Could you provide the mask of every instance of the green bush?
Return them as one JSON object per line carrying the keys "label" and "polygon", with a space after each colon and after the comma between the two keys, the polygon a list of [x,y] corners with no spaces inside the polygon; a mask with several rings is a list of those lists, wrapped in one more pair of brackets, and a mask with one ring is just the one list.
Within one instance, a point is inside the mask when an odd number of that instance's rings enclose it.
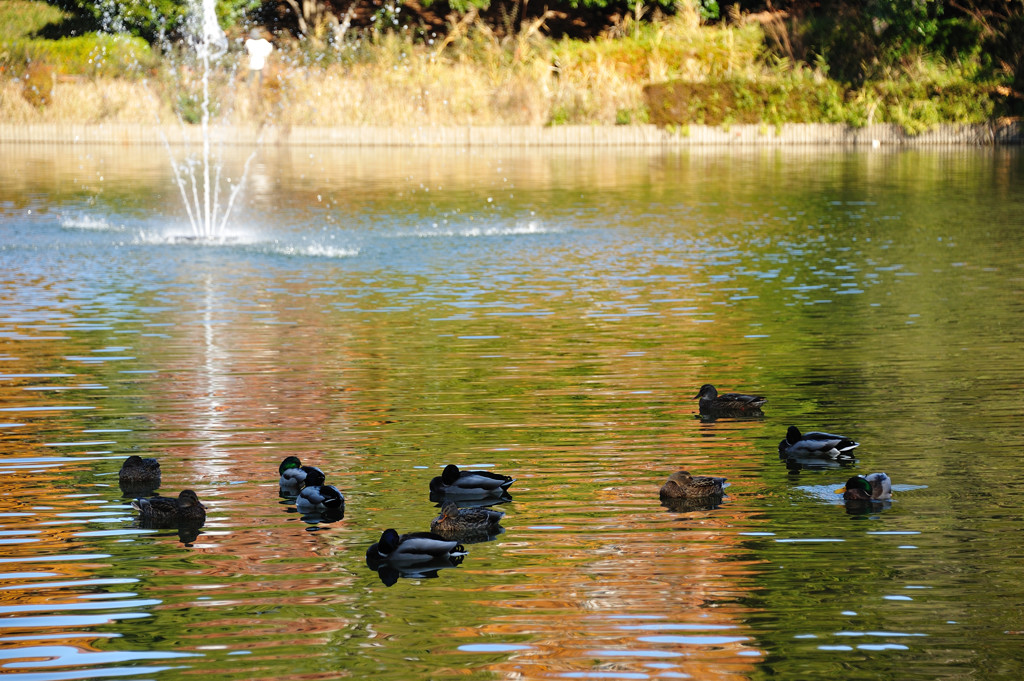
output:
{"label": "green bush", "polygon": [[41,63],[49,64],[59,73],[133,78],[145,75],[156,65],[156,59],[146,42],[138,38],[100,34],[89,34],[56,40],[30,39],[13,41],[7,45],[7,58],[14,73],[21,73],[32,64]]}

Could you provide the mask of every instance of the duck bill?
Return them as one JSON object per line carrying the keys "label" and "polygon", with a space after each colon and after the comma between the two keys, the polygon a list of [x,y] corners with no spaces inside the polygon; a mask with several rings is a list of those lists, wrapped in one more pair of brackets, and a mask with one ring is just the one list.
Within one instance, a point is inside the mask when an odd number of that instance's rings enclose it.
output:
{"label": "duck bill", "polygon": [[846,490],[845,486],[844,488],[840,488],[833,491],[838,494],[843,494]]}

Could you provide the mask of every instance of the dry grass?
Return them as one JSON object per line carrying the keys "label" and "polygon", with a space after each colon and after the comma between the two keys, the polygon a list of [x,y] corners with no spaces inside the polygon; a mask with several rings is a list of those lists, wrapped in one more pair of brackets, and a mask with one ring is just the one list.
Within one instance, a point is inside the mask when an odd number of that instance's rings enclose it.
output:
{"label": "dry grass", "polygon": [[[461,26],[442,44],[428,45],[401,34],[361,35],[326,51],[315,62],[295,46],[279,45],[260,81],[249,76],[239,53],[220,64],[221,72],[214,80],[219,119],[227,123],[331,126],[538,125],[565,123],[611,124],[645,120],[643,85],[675,77],[700,78],[724,74],[750,74],[760,71],[761,35],[755,28],[701,28],[693,16],[685,15],[653,23],[619,26],[626,37],[605,37],[592,42],[554,41],[541,37],[541,22],[526,26],[519,34],[499,39],[481,22]],[[185,120],[196,117],[186,109],[199,97],[194,73],[167,68],[161,76],[137,82],[90,77],[58,79],[47,104],[32,106],[9,81],[0,92],[0,116],[11,122],[83,122],[152,123],[185,111]]]}

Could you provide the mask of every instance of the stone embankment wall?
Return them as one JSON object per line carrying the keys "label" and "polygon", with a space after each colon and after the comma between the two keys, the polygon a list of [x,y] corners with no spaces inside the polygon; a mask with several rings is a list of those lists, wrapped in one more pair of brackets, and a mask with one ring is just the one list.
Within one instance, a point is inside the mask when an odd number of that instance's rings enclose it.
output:
{"label": "stone embankment wall", "polygon": [[[812,145],[871,146],[1000,145],[1024,143],[1024,122],[1013,120],[981,125],[943,125],[916,135],[907,134],[897,125],[872,125],[860,128],[829,124],[788,124],[777,127],[761,125],[703,126],[696,125],[670,129],[647,126],[625,126],[483,127],[461,126],[425,128],[319,127],[211,127],[210,138],[221,145],[249,145],[253,144],[364,147],[382,146],[429,147],[612,147],[765,146]],[[158,126],[122,124],[92,125],[41,124],[25,125],[0,125],[0,143],[165,145],[200,144],[203,132],[199,126]]]}

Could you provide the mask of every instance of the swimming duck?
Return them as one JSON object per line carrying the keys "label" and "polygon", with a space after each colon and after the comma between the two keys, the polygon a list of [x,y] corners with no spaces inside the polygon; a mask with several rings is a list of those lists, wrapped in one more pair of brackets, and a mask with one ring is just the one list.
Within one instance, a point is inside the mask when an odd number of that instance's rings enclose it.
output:
{"label": "swimming duck", "polygon": [[461,471],[455,464],[449,464],[444,469],[441,476],[434,477],[429,484],[431,495],[441,495],[456,498],[470,498],[499,497],[506,493],[515,480],[511,477],[486,471]]}
{"label": "swimming duck", "polygon": [[201,526],[205,523],[206,515],[206,510],[193,490],[183,490],[177,498],[167,497],[161,497],[141,498],[133,500],[131,506],[140,512],[139,520],[141,524],[153,527]]}
{"label": "swimming duck", "polygon": [[279,475],[280,473],[279,486],[281,491],[296,493],[302,487],[308,473],[312,470],[320,471],[319,469],[311,466],[303,466],[299,458],[295,456],[289,456],[284,459],[279,466]]}
{"label": "swimming duck", "polygon": [[878,472],[864,476],[858,475],[848,479],[844,488],[836,489],[836,493],[842,493],[844,500],[853,501],[881,501],[891,499],[891,481],[885,472]]}
{"label": "swimming duck", "polygon": [[500,533],[502,529],[499,523],[504,516],[503,512],[480,507],[468,508],[460,508],[454,501],[446,501],[442,507],[441,512],[431,523],[431,531],[448,540],[475,541],[483,541]]}
{"label": "swimming duck", "polygon": [[671,475],[660,490],[660,497],[664,499],[683,498],[692,498],[690,499],[713,497],[721,497],[724,493],[723,486],[727,478],[704,476],[692,476],[688,471],[679,471]]}
{"label": "swimming duck", "polygon": [[161,474],[159,462],[154,458],[142,458],[136,455],[131,455],[124,462],[119,472],[119,484],[121,488],[136,489],[147,489],[152,490],[158,488],[161,482]]}
{"label": "swimming duck", "polygon": [[380,540],[369,547],[366,553],[366,561],[369,568],[376,569],[385,562],[403,566],[408,566],[420,564],[433,564],[437,561],[460,559],[465,555],[465,548],[456,541],[447,540],[432,532],[416,532],[399,535],[397,531],[389,528],[382,533]]}
{"label": "swimming duck", "polygon": [[791,456],[807,456],[828,457],[833,459],[852,458],[851,451],[860,444],[844,436],[815,431],[802,434],[796,426],[790,426],[787,431],[787,436],[779,443],[779,451],[780,457]]}
{"label": "swimming duck", "polygon": [[767,402],[766,398],[762,396],[750,395],[735,393],[728,393],[719,395],[715,387],[710,384],[703,384],[694,399],[699,399],[699,412],[703,415],[721,416],[732,415],[749,415],[753,416],[762,415],[761,406]]}
{"label": "swimming duck", "polygon": [[305,514],[340,509],[344,507],[344,497],[336,487],[325,484],[325,476],[318,468],[308,467],[303,486],[296,499],[296,508],[300,513]]}

